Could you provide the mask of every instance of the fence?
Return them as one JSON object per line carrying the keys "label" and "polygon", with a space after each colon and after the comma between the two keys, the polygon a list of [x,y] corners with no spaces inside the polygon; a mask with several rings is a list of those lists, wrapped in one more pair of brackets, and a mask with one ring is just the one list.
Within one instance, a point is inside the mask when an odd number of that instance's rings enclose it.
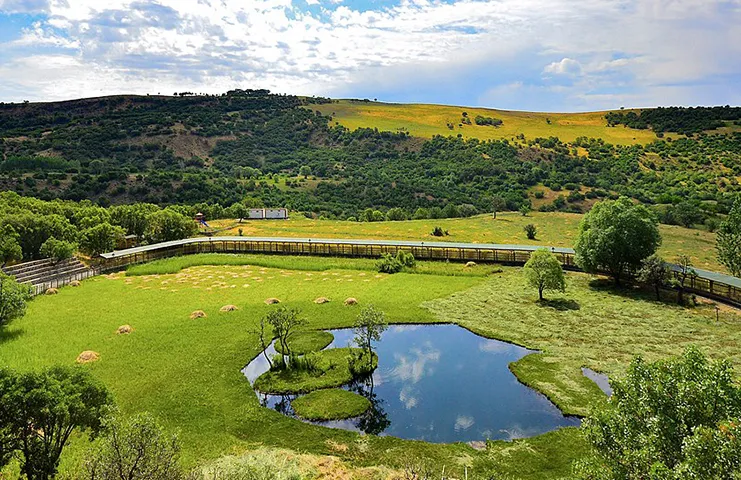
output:
{"label": "fence", "polygon": [[57,288],[68,285],[74,281],[80,281],[98,275],[102,273],[100,268],[94,267],[82,272],[50,279],[42,283],[31,285],[31,292],[33,296],[44,294],[49,288]]}
{"label": "fence", "polygon": [[[532,252],[543,247],[520,245],[474,244],[466,243],[325,239],[226,237],[186,239],[134,248],[103,254],[99,260],[98,269],[103,272],[120,269],[133,264],[143,263],[162,258],[201,253],[244,253],[376,258],[385,253],[395,254],[400,250],[412,253],[417,259],[510,264],[521,265],[527,262]],[[727,275],[699,270],[697,276],[689,277],[685,283],[687,292],[698,294],[736,305],[741,307],[741,280]],[[549,247],[566,269],[578,270],[572,248]]]}

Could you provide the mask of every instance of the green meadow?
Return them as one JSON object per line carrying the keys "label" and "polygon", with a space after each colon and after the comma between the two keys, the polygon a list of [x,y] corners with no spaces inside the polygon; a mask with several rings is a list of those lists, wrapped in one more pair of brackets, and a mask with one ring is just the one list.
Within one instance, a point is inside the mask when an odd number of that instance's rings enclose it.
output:
{"label": "green meadow", "polygon": [[[392,222],[357,222],[309,219],[297,215],[286,221],[244,221],[240,224],[233,220],[217,220],[210,223],[214,227],[226,228],[220,235],[238,235],[240,228],[244,236],[260,236],[410,240],[537,245],[572,247],[578,235],[578,228],[582,215],[578,214],[555,212],[551,213],[531,212],[525,217],[515,212],[498,213],[496,219],[489,214],[466,218],[416,220]],[[727,271],[716,261],[715,234],[704,230],[683,228],[678,226],[660,225],[663,242],[658,252],[669,261],[681,253],[690,256],[696,267],[721,272]],[[537,228],[536,240],[528,240],[523,230],[525,224],[534,224]],[[448,231],[450,236],[434,237],[430,234],[436,225]]]}
{"label": "green meadow", "polygon": [[[34,298],[26,315],[0,332],[0,364],[23,370],[58,364],[72,365],[80,351],[98,351],[101,360],[83,366],[108,385],[123,413],[152,412],[171,430],[180,432],[185,462],[191,467],[227,455],[262,448],[281,448],[304,454],[331,455],[354,467],[383,466],[399,470],[407,457],[423,458],[461,479],[465,469],[477,479],[503,475],[523,479],[568,478],[574,461],[586,452],[579,429],[566,428],[533,438],[506,442],[489,442],[483,451],[464,444],[437,444],[366,435],[305,424],[260,406],[256,395],[240,370],[261,352],[257,333],[260,318],[276,306],[265,305],[266,298],[279,298],[282,305],[301,308],[307,331],[351,326],[362,305],[372,304],[386,312],[391,323],[453,322],[486,337],[508,341],[542,351],[510,365],[520,380],[547,395],[566,413],[585,414],[592,403],[604,401],[604,395],[579,370],[584,367],[619,376],[635,354],[652,359],[680,353],[686,345],[695,344],[713,358],[728,358],[740,369],[741,316],[726,308],[717,322],[711,304],[688,309],[653,301],[650,294],[632,290],[613,291],[599,280],[583,274],[567,274],[568,290],[538,305],[535,292],[526,286],[520,269],[421,262],[417,271],[388,275],[376,273],[370,260],[293,257],[202,255],[157,261],[125,272],[85,280],[80,287],[64,287],[59,294]],[[64,470],[86,455],[87,440],[77,435],[65,455]],[[134,328],[130,335],[116,335],[116,329],[126,323]],[[344,306],[344,298],[355,297],[360,305]],[[204,310],[206,318],[190,319],[194,310]],[[237,311],[219,312],[224,305],[237,305]],[[314,304],[317,297],[329,297],[329,303]]]}
{"label": "green meadow", "polygon": [[[658,139],[651,130],[637,130],[622,127],[608,127],[604,117],[607,112],[569,113],[546,113],[511,111],[480,108],[425,104],[396,104],[340,100],[336,103],[309,106],[310,108],[332,116],[332,120],[352,130],[359,128],[376,128],[383,131],[408,131],[412,136],[430,138],[435,135],[461,135],[465,138],[472,138],[516,141],[519,134],[524,134],[527,139],[555,136],[566,142],[572,142],[578,137],[602,138],[607,143],[622,145],[645,144]],[[472,119],[478,115],[500,119],[504,123],[499,127],[460,124],[463,111]],[[447,124],[453,125],[452,130]]]}

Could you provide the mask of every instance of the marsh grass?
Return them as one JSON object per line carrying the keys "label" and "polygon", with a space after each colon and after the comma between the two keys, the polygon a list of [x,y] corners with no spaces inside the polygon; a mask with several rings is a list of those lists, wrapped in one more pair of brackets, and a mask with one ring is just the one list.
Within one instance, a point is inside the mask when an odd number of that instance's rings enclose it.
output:
{"label": "marsh grass", "polygon": [[310,420],[334,420],[345,419],[359,416],[368,410],[371,405],[370,401],[364,397],[356,393],[340,389],[325,389],[312,392],[308,394],[295,399],[291,404],[296,414],[301,417]]}

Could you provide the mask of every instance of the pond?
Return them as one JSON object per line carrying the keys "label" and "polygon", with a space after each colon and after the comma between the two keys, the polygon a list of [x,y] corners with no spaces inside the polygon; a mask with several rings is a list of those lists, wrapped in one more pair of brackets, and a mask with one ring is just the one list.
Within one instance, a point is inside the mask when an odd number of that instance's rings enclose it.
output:
{"label": "pond", "polygon": [[[371,399],[372,408],[361,417],[341,421],[311,422],[331,427],[440,443],[520,438],[533,436],[566,426],[579,426],[579,418],[566,416],[543,395],[519,382],[507,366],[534,351],[500,341],[483,338],[455,325],[409,325],[389,327],[375,347],[380,363],[371,378],[344,386]],[[289,404],[296,396],[258,394],[263,405],[289,415],[294,415]],[[269,367],[262,353],[242,370],[251,383]],[[352,329],[331,330],[336,339],[328,348],[349,346],[353,339]],[[275,353],[271,345],[267,353]]]}

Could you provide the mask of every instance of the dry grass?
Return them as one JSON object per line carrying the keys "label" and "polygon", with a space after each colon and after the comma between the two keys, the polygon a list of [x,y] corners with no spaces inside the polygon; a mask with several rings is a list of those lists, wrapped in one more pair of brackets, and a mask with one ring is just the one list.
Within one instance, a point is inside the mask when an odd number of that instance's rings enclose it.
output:
{"label": "dry grass", "polygon": [[238,307],[234,305],[226,305],[222,307],[221,307],[219,311],[224,313],[226,312],[230,312],[237,311],[238,309]]}
{"label": "dry grass", "polygon": [[265,299],[264,303],[268,305],[272,305],[281,303],[279,299],[277,298],[271,298],[273,297]]}
{"label": "dry grass", "polygon": [[359,305],[359,301],[356,298],[350,297],[344,301],[344,305],[349,306]]}
{"label": "dry grass", "polygon": [[45,292],[46,295],[55,295],[59,293],[58,289],[54,288],[48,288]]}
{"label": "dry grass", "polygon": [[206,318],[207,317],[206,313],[202,310],[196,310],[191,313],[189,318],[193,320],[194,319],[202,318]]}
{"label": "dry grass", "polygon": [[330,302],[330,299],[326,297],[319,297],[314,300],[315,305],[316,304],[325,304]]}
{"label": "dry grass", "polygon": [[94,362],[100,360],[100,354],[94,351],[82,351],[78,356],[76,360],[77,363],[82,364]]}
{"label": "dry grass", "polygon": [[123,325],[119,327],[118,328],[116,332],[116,333],[120,335],[121,334],[129,334],[133,332],[133,328],[129,325]]}

